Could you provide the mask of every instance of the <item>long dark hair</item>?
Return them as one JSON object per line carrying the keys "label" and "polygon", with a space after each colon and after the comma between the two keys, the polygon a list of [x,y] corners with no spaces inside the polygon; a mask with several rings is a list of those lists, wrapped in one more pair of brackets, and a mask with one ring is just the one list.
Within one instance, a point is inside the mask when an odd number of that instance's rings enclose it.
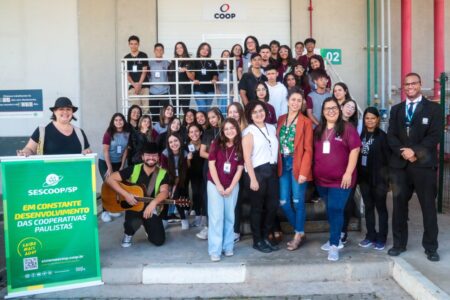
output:
{"label": "long dark hair", "polygon": [[353,115],[349,118],[348,122],[352,124],[356,129],[358,125],[359,115],[358,110],[358,106],[356,102],[352,99],[348,99],[344,101],[341,106],[341,108],[342,110],[345,105],[346,104],[352,102],[355,106],[355,111]]}
{"label": "long dark hair", "polygon": [[342,118],[342,112],[339,105],[337,101],[331,97],[327,97],[324,101],[322,105],[320,121],[319,125],[315,128],[315,132],[314,135],[316,140],[321,140],[323,135],[323,134],[327,128],[327,121],[324,114],[324,108],[326,103],[330,102],[334,102],[336,105],[338,109],[338,118],[336,121],[334,128],[335,136],[342,136],[344,132],[345,128],[345,122]]}
{"label": "long dark hair", "polygon": [[174,57],[177,58],[178,56],[176,52],[177,45],[181,45],[183,49],[183,53],[181,57],[184,58],[189,58],[189,54],[186,46],[184,42],[180,41],[176,43],[174,47]]}
{"label": "long dark hair", "polygon": [[154,142],[152,132],[153,134],[153,127],[152,120],[150,115],[145,115],[141,117],[138,124],[138,133],[141,133],[141,129],[142,123],[144,119],[148,119],[150,124],[148,129],[146,133],[145,134],[147,141],[152,142]]}
{"label": "long dark hair", "polygon": [[282,58],[281,58],[279,53],[281,49],[286,49],[288,51],[287,64],[287,65],[292,66],[295,61],[292,55],[292,52],[289,46],[287,45],[283,45],[279,47],[278,53],[278,57],[277,61],[278,65],[282,65]]}
{"label": "long dark hair", "polygon": [[255,101],[256,100],[259,100],[257,95],[257,91],[256,91],[261,84],[266,90],[266,95],[264,99],[264,101],[267,103],[268,102],[270,97],[269,92],[269,90],[267,84],[263,81],[262,81],[258,83],[257,84],[255,88],[255,92],[254,90],[256,97]]}
{"label": "long dark hair", "polygon": [[337,100],[334,94],[334,89],[336,86],[340,86],[345,92],[346,93],[345,98],[345,100],[353,99],[352,98],[349,91],[348,86],[343,82],[338,82],[334,84],[332,91],[332,97],[336,100]]}
{"label": "long dark hair", "polygon": [[130,132],[130,125],[126,122],[125,117],[122,113],[114,113],[110,121],[109,125],[106,132],[107,132],[113,141],[114,137],[114,134],[117,133],[117,129],[114,124],[114,121],[116,117],[120,117],[122,120],[124,124],[123,127],[123,132]]}
{"label": "long dark hair", "polygon": [[[172,107],[173,112],[175,110],[173,105],[169,104],[167,104],[163,106],[160,111],[159,122],[161,126],[161,127],[165,128],[165,126],[166,126],[164,122],[165,118],[165,112],[168,107]],[[172,117],[169,122],[170,123],[175,117],[175,112],[174,112]]]}
{"label": "long dark hair", "polygon": [[248,39],[253,39],[255,43],[255,53],[259,53],[259,43],[258,39],[254,36],[250,36],[252,35],[248,36],[247,36],[244,41],[244,51],[243,55],[246,56],[249,51],[246,44],[247,44]]}
{"label": "long dark hair", "polygon": [[[211,112],[215,114],[218,118],[219,119],[218,124],[219,129],[224,119],[222,113],[218,107],[213,107],[209,109],[207,113],[207,121],[208,119],[208,114]],[[208,120],[209,128],[212,128],[211,123],[210,125]]]}
{"label": "long dark hair", "polygon": [[[226,69],[225,60],[223,59],[221,59],[219,64],[218,67],[219,70],[224,71]],[[221,54],[221,58],[223,58],[224,53],[227,52],[230,54],[230,58],[231,56],[231,54],[229,50],[223,50]],[[229,68],[229,72],[231,73],[231,68]],[[231,62],[231,60],[228,61]]]}
{"label": "long dark hair", "polygon": [[[167,135],[167,140],[168,162],[168,167],[169,181],[170,185],[178,184],[177,187],[184,188],[186,184],[187,174],[188,170],[187,159],[184,155],[183,145],[183,141],[181,137],[178,133],[172,133]],[[168,143],[169,138],[173,136],[178,139],[180,144],[179,155],[178,168],[178,183],[177,180],[175,162],[175,155],[169,146]]]}
{"label": "long dark hair", "polygon": [[[368,131],[365,124],[365,121],[364,121],[367,114],[370,113],[374,115],[379,118],[380,118],[380,114],[377,108],[375,107],[368,107],[364,110],[363,115],[363,127],[361,135],[362,136],[368,133]],[[378,122],[376,129],[375,127],[374,133],[376,136],[379,132],[379,126],[380,124]]]}
{"label": "long dark hair", "polygon": [[325,71],[325,66],[324,61],[321,55],[319,55],[315,54],[310,57],[308,65],[308,72],[310,72],[314,71],[311,67],[311,60],[314,59],[318,60],[320,64],[319,70],[320,69]]}
{"label": "long dark hair", "polygon": [[240,126],[236,120],[232,118],[228,118],[222,123],[221,127],[220,134],[217,140],[218,146],[223,150],[227,149],[226,143],[230,141],[229,140],[225,135],[224,130],[225,125],[228,123],[232,124],[234,128],[235,127],[237,134],[233,141],[234,148],[236,153],[237,154],[239,159],[242,159],[243,157],[242,140]]}
{"label": "long dark hair", "polygon": [[[133,109],[137,108],[138,109],[140,113],[140,117],[142,117],[142,108],[138,105],[134,104],[130,106],[127,113],[127,119],[128,123],[130,122],[131,118],[131,114]],[[139,123],[139,120],[138,121]]]}
{"label": "long dark hair", "polygon": [[189,108],[189,110],[188,108],[184,114],[182,126],[185,127],[186,127],[190,124],[187,124],[186,120],[186,116],[189,112],[193,114],[194,121],[193,122],[195,125],[196,123],[196,115],[197,111],[195,109]]}
{"label": "long dark hair", "polygon": [[200,50],[204,47],[202,46],[207,46],[208,48],[208,54],[207,56],[208,58],[211,57],[211,47],[209,43],[205,42],[204,42],[199,45],[196,53],[196,57],[198,58],[202,57],[200,55]]}

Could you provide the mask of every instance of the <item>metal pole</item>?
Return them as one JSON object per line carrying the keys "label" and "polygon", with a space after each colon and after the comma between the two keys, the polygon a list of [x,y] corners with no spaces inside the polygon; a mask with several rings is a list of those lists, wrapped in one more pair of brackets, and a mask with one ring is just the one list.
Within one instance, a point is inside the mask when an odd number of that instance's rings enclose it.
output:
{"label": "metal pole", "polygon": [[370,34],[370,0],[367,0],[367,8],[366,6],[367,14],[367,106],[369,107],[371,104],[371,55]]}
{"label": "metal pole", "polygon": [[[442,214],[443,204],[443,200],[444,178],[444,166],[445,144],[445,130],[442,130],[439,148],[439,169],[438,204],[438,212]],[[447,77],[445,73],[441,73],[439,82],[440,86],[440,101],[442,112],[442,116],[443,128],[445,127],[446,121],[445,98],[446,89],[445,91]]]}
{"label": "metal pole", "polygon": [[179,58],[175,58],[175,86],[176,100],[177,116],[180,116],[179,101],[179,62]]}
{"label": "metal pole", "polygon": [[380,24],[381,28],[381,100],[381,107],[384,112],[385,106],[385,54],[385,16],[384,12],[385,0],[380,0],[380,4],[381,4],[380,8],[381,20]]}
{"label": "metal pole", "polygon": [[[444,70],[445,66],[445,56],[444,52],[445,48],[445,0],[434,0],[434,79],[437,79]],[[435,80],[434,87],[434,99],[439,99],[439,83]]]}
{"label": "metal pole", "polygon": [[[400,82],[402,82],[406,75],[411,72],[412,64],[412,10],[412,5],[411,0],[401,0],[401,75]],[[404,102],[405,96],[404,92],[402,88],[401,98]]]}
{"label": "metal pole", "polygon": [[387,61],[388,71],[387,86],[388,90],[387,91],[388,95],[387,100],[390,102],[392,98],[392,49],[391,36],[391,0],[388,0],[387,3],[388,8],[387,11],[387,19],[388,25],[387,23],[387,28],[388,42],[387,40],[388,46]]}
{"label": "metal pole", "polygon": [[374,29],[374,99],[375,103],[377,103],[378,95],[378,27],[377,4],[377,0],[374,0],[373,6],[374,8],[373,15],[374,13],[374,21],[373,19],[374,26],[373,31]]}
{"label": "metal pole", "polygon": [[128,106],[128,101],[127,94],[128,96],[127,81],[127,65],[126,61],[122,60],[121,63],[122,90],[122,97],[121,101],[122,105],[122,112],[126,117],[127,113],[126,111]]}

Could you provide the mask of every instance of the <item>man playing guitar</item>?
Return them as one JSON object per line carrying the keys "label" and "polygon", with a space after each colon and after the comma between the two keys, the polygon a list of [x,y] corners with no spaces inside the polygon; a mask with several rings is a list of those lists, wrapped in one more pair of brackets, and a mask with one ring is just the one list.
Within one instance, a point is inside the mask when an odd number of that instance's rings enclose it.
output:
{"label": "man playing guitar", "polygon": [[158,167],[159,156],[158,153],[158,147],[156,143],[146,143],[142,150],[142,159],[143,163],[134,165],[113,173],[108,177],[106,181],[111,187],[114,190],[123,197],[130,206],[136,205],[137,201],[134,196],[122,188],[119,183],[123,181],[127,181],[133,184],[144,185],[146,188],[146,195],[155,199],[146,205],[143,210],[139,212],[130,210],[125,211],[124,232],[124,237],[122,241],[122,247],[131,247],[132,237],[142,224],[148,236],[148,241],[157,246],[162,245],[165,241],[165,232],[161,218],[156,213],[156,207],[169,196],[168,176],[166,170]]}

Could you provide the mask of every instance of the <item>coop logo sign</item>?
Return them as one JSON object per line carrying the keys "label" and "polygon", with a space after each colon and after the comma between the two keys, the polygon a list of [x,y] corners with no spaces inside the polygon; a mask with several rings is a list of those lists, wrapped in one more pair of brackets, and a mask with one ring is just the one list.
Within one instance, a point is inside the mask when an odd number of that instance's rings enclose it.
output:
{"label": "coop logo sign", "polygon": [[231,11],[231,7],[230,4],[227,3],[223,3],[219,8],[219,12],[216,12],[214,15],[214,19],[232,19],[236,18],[236,13]]}
{"label": "coop logo sign", "polygon": [[48,195],[68,193],[73,193],[77,191],[78,187],[74,186],[66,187],[57,187],[58,184],[63,180],[63,176],[52,173],[48,175],[47,175],[43,183],[42,184],[42,188],[36,189],[31,189],[27,191],[29,197],[30,196],[37,196]]}

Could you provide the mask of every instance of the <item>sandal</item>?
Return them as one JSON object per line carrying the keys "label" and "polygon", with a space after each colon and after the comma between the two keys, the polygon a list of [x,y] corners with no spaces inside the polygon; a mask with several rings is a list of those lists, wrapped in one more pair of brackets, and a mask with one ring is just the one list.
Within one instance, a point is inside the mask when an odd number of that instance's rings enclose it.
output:
{"label": "sandal", "polygon": [[291,241],[287,243],[287,250],[292,251],[297,250],[303,243],[305,239],[305,236],[301,236],[300,238],[295,238],[291,240]]}

